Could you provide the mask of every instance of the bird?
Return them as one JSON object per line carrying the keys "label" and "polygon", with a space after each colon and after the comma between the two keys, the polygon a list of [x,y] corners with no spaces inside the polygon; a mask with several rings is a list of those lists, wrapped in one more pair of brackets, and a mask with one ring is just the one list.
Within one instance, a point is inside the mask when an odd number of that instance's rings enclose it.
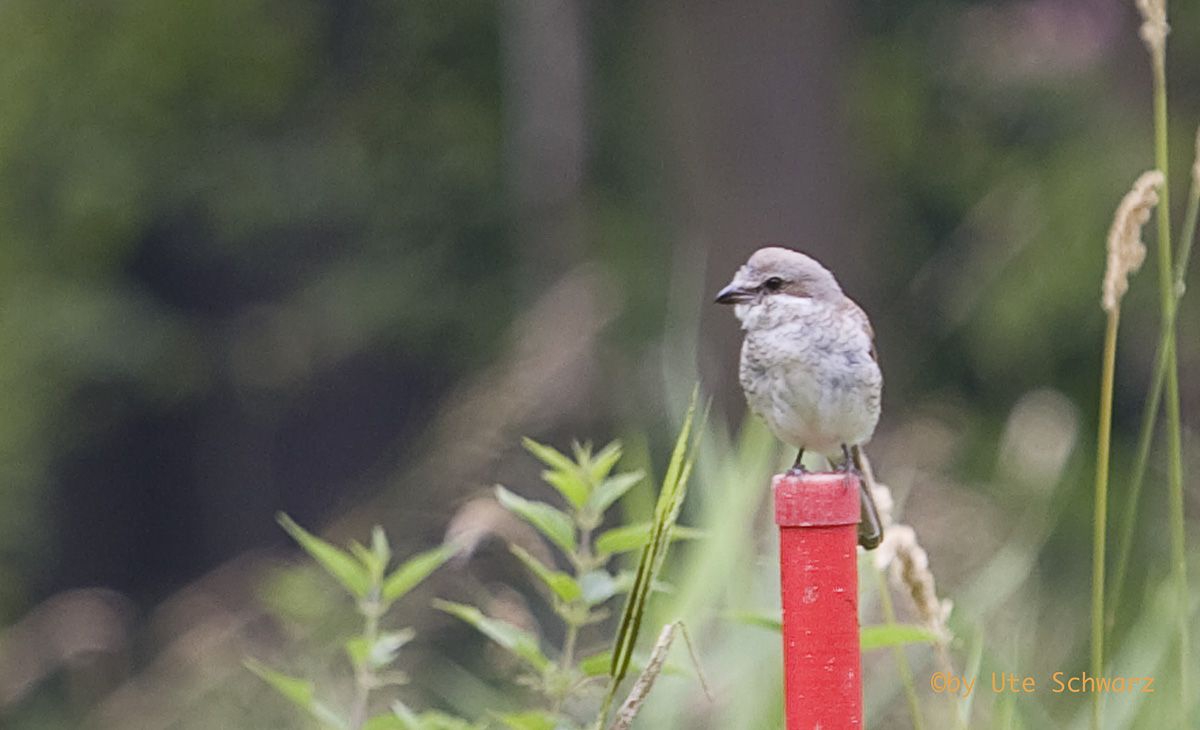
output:
{"label": "bird", "polygon": [[843,290],[832,273],[812,257],[789,248],[770,246],[756,250],[716,297],[716,303],[732,306],[744,332],[738,376],[750,410],[763,419],[777,439],[800,450],[789,473],[805,473],[802,461],[806,449],[824,455],[831,465],[842,458],[841,470],[859,475],[861,515],[857,542],[869,551],[882,542],[883,530],[872,494],[874,476],[862,447],[872,438],[880,416],[883,379],[874,344],[874,334],[867,315]]}

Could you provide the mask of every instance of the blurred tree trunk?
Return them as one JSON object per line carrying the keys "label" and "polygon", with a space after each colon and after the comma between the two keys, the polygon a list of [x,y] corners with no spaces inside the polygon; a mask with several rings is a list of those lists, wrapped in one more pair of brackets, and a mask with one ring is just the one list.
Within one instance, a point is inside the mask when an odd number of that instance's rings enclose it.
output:
{"label": "blurred tree trunk", "polygon": [[501,25],[504,73],[507,176],[515,213],[514,230],[518,250],[522,251],[526,265],[526,294],[531,296],[554,280],[579,258],[582,246],[584,182],[588,131],[586,121],[587,68],[584,7],[580,0],[541,2],[534,0],[508,0],[502,4]]}
{"label": "blurred tree trunk", "polygon": [[[846,124],[846,81],[852,61],[852,5],[845,3],[780,3],[761,0],[734,2],[659,2],[647,7],[647,36],[660,39],[653,68],[659,69],[658,98],[677,168],[674,172],[680,195],[676,213],[683,247],[703,247],[708,260],[707,290],[714,293],[757,246],[773,243],[804,249],[833,269],[851,294],[867,299],[871,265],[862,216],[855,213],[859,200]],[[736,394],[736,330],[729,312],[713,307],[705,307],[706,330],[721,334],[706,341],[711,350],[701,354],[701,368],[715,393]],[[741,412],[742,405],[728,401],[733,413]]]}

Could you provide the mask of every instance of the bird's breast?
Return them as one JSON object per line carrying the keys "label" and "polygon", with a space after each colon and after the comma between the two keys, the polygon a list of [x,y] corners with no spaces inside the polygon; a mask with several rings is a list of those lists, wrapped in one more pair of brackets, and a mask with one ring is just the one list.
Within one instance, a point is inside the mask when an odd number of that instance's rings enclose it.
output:
{"label": "bird's breast", "polygon": [[842,443],[855,444],[868,440],[878,420],[882,380],[878,366],[871,354],[871,338],[861,323],[840,315],[833,307],[809,307],[792,313],[791,317],[772,326],[747,329],[741,356],[740,379],[751,410],[762,417],[778,438],[793,445],[828,453],[837,453]]}

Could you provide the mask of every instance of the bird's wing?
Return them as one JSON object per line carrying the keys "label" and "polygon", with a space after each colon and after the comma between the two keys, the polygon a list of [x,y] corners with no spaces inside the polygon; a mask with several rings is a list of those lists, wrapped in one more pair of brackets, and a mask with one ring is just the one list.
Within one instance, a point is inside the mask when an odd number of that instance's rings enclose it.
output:
{"label": "bird's wing", "polygon": [[858,304],[848,297],[846,297],[844,307],[849,316],[860,324],[870,342],[870,354],[873,360],[878,361],[877,351],[875,347],[874,338],[875,334],[867,315]]}
{"label": "bird's wing", "polygon": [[884,525],[875,502],[874,496],[876,482],[871,465],[861,445],[854,445],[851,449],[851,457],[862,479],[860,483],[860,521],[858,529],[858,536],[859,544],[867,550],[872,550],[882,542],[884,531]]}

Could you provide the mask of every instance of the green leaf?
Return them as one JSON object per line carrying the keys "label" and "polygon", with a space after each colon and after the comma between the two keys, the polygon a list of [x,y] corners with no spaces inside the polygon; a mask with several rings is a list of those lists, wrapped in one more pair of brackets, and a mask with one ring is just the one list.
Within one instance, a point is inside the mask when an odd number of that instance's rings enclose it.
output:
{"label": "green leaf", "polygon": [[597,515],[602,515],[618,500],[643,479],[644,475],[642,471],[634,471],[610,477],[601,481],[589,497],[587,504],[587,509]]}
{"label": "green leaf", "polygon": [[313,682],[299,678],[289,676],[274,670],[261,663],[254,660],[249,659],[244,662],[246,667],[274,688],[283,696],[302,709],[308,710],[314,701],[315,687]]}
{"label": "green leaf", "polygon": [[598,453],[589,459],[587,466],[588,475],[592,484],[600,484],[605,480],[622,456],[622,447],[619,441],[613,441],[607,445]]}
{"label": "green leaf", "polygon": [[317,537],[306,531],[284,513],[278,513],[277,518],[278,522],[299,545],[331,575],[336,579],[355,597],[364,598],[370,590],[371,582],[369,569],[348,553]]}
{"label": "green leaf", "polygon": [[412,641],[415,636],[415,631],[411,627],[402,630],[381,632],[372,647],[368,658],[372,667],[378,669],[391,664],[400,648]]}
{"label": "green leaf", "polygon": [[372,529],[371,552],[374,558],[374,563],[379,566],[379,575],[382,576],[383,571],[391,560],[392,556],[391,549],[386,534],[381,526],[377,525]]}
{"label": "green leaf", "polygon": [[385,606],[389,606],[407,593],[457,553],[458,548],[452,545],[444,545],[410,558],[399,566],[384,580],[381,592],[381,597]]}
{"label": "green leaf", "polygon": [[571,446],[572,455],[575,462],[581,469],[591,462],[592,456],[592,445],[590,441],[584,442],[573,440]]}
{"label": "green leaf", "polygon": [[522,441],[523,446],[536,458],[555,471],[571,471],[577,469],[578,465],[569,457],[551,446],[542,444],[526,436]]}
{"label": "green leaf", "polygon": [[768,614],[752,612],[737,612],[729,614],[729,618],[745,625],[752,626],[776,632],[782,632],[782,617],[778,614]]}
{"label": "green leaf", "polygon": [[[586,677],[597,677],[607,674],[612,660],[611,651],[605,651],[580,659],[576,668]],[[639,673],[644,669],[647,657],[635,654],[630,663],[630,672]],[[674,665],[667,665],[670,674],[687,675],[680,668]]]}
{"label": "green leaf", "polygon": [[503,723],[510,730],[554,730],[559,727],[560,720],[554,716],[543,712],[532,711],[522,713],[496,714],[495,717]]}
{"label": "green leaf", "polygon": [[540,580],[561,600],[568,603],[579,599],[582,592],[580,586],[573,577],[566,573],[546,566],[520,546],[514,544],[509,546],[511,552]]}
{"label": "green leaf", "polygon": [[[610,529],[601,534],[595,541],[595,547],[598,553],[603,556],[612,555],[642,548],[648,543],[651,535],[652,523],[644,522]],[[670,535],[672,541],[701,538],[706,535],[705,531],[695,528],[683,526],[675,526]]]}
{"label": "green leaf", "polygon": [[[582,509],[587,501],[590,490],[578,472],[558,472],[550,470],[546,470],[541,473],[542,479],[555,488],[576,509]],[[576,504],[577,500],[583,504]]]}
{"label": "green leaf", "polygon": [[538,641],[534,636],[519,628],[502,620],[486,617],[476,607],[437,599],[433,603],[434,607],[456,617],[472,626],[499,645],[528,663],[540,672],[545,672],[551,665],[550,660],[543,654],[538,645]]}
{"label": "green leaf", "polygon": [[604,651],[584,658],[578,661],[577,669],[586,677],[594,677],[607,675],[612,659],[611,651]]}
{"label": "green leaf", "polygon": [[345,641],[343,646],[352,665],[357,666],[364,666],[370,653],[370,647],[369,642],[365,636],[355,636]]}
{"label": "green leaf", "polygon": [[421,730],[422,726],[417,719],[415,724],[411,723],[404,719],[393,714],[391,715],[383,715],[372,718],[365,723],[364,730]]}
{"label": "green leaf", "polygon": [[581,597],[587,606],[592,606],[602,603],[618,593],[619,585],[614,576],[603,570],[594,570],[581,576],[578,583],[581,590]]}
{"label": "green leaf", "polygon": [[485,730],[486,726],[484,723],[470,723],[464,720],[437,711],[431,711],[421,714],[421,730]]}
{"label": "green leaf", "polygon": [[392,714],[391,718],[401,724],[381,725],[379,729],[374,728],[368,723],[367,730],[425,730],[484,730],[484,724],[470,723],[459,718],[436,711],[427,711],[418,715],[397,699],[391,706]]}
{"label": "green leaf", "polygon": [[368,643],[366,637],[356,636],[346,641],[345,646],[348,655],[355,666],[366,666],[373,670],[378,670],[391,664],[395,659],[399,649],[412,640],[415,636],[415,631],[410,628],[399,631],[381,633],[373,644]]}
{"label": "green leaf", "polygon": [[[636,571],[621,570],[614,577],[615,590],[617,594],[627,592],[633,589],[637,576]],[[651,583],[651,590],[655,593],[672,593],[674,590],[674,586],[664,581],[655,578]]]}
{"label": "green leaf", "polygon": [[861,649],[865,651],[882,648],[908,645],[913,644],[935,644],[938,640],[937,635],[922,626],[906,624],[885,624],[861,627]]}
{"label": "green leaf", "polygon": [[543,502],[527,500],[498,485],[496,491],[499,503],[505,508],[524,519],[566,553],[573,553],[577,547],[574,525],[570,517],[559,510]]}
{"label": "green leaf", "polygon": [[406,705],[401,700],[395,700],[391,706],[393,716],[402,723],[399,727],[403,730],[422,730],[423,724],[418,716]]}
{"label": "green leaf", "polygon": [[[861,627],[860,638],[862,651],[914,644],[935,644],[938,638],[934,633],[919,625],[903,624],[882,624]],[[743,624],[778,632],[782,632],[782,618],[777,614],[765,614],[753,612],[737,612],[728,617]]]}
{"label": "green leaf", "polygon": [[377,572],[382,570],[372,552],[356,540],[351,540],[348,546],[348,551],[352,556],[358,560],[367,571],[373,582]]}
{"label": "green leaf", "polygon": [[523,438],[523,445],[533,456],[551,468],[542,474],[543,479],[556,488],[569,503],[577,509],[581,509],[586,504],[590,491],[589,486],[579,465],[565,455],[553,448],[539,443],[529,438]]}
{"label": "green leaf", "polygon": [[312,682],[281,673],[253,659],[245,659],[244,666],[258,676],[289,701],[326,726],[340,730],[345,730],[347,723],[336,715],[331,709],[315,699],[315,686]]}

